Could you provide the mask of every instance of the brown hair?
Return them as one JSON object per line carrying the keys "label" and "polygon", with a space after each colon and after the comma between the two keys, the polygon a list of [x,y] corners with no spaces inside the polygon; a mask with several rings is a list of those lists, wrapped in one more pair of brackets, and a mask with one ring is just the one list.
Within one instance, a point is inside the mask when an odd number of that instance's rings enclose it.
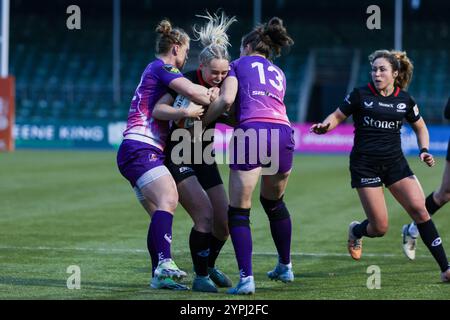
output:
{"label": "brown hair", "polygon": [[282,20],[277,17],[272,17],[268,23],[259,25],[252,31],[243,37],[242,41],[242,45],[245,46],[249,44],[252,50],[264,55],[266,57],[271,59],[280,56],[282,47],[291,47],[294,43],[294,42],[287,32]]}
{"label": "brown hair", "polygon": [[379,58],[385,58],[391,65],[393,71],[398,71],[398,75],[395,79],[395,85],[402,89],[406,89],[410,83],[412,79],[413,71],[413,64],[407,56],[406,52],[402,51],[398,51],[390,50],[392,51],[384,50],[378,50],[369,55],[369,61],[372,65],[373,62]]}
{"label": "brown hair", "polygon": [[182,45],[190,41],[190,39],[188,35],[183,29],[179,28],[173,28],[170,22],[166,18],[158,24],[155,30],[158,34],[156,45],[156,54],[164,54],[168,53],[171,48],[174,44]]}

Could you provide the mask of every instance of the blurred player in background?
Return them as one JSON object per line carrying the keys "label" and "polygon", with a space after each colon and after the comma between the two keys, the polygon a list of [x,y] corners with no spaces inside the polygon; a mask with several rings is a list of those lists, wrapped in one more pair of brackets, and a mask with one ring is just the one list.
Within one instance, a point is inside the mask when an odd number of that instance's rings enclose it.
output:
{"label": "blurred player in background", "polygon": [[[163,19],[156,28],[158,35],[156,46],[157,59],[151,62],[144,71],[131,103],[126,130],[123,132],[124,139],[118,151],[117,162],[120,172],[131,184],[138,199],[151,217],[151,221],[148,232],[147,243],[152,262],[152,275],[151,288],[160,289],[187,290],[186,286],[177,283],[171,278],[178,279],[186,275],[184,271],[180,270],[172,259],[171,253],[172,227],[173,216],[178,202],[178,195],[175,183],[169,171],[164,165],[164,152],[165,142],[169,133],[169,121],[156,120],[152,115],[154,105],[170,88],[188,97],[199,104],[208,104],[218,95],[204,87],[194,84],[183,76],[180,70],[185,64],[189,49],[190,38],[183,30],[172,27],[169,21]],[[178,110],[176,117],[195,117],[203,114],[203,107],[194,105],[190,110]]]}
{"label": "blurred player in background", "polygon": [[[169,138],[167,142],[165,164],[174,178],[177,185],[180,202],[192,218],[194,224],[190,234],[189,243],[195,274],[192,290],[204,292],[217,292],[216,285],[220,287],[231,287],[231,280],[215,266],[215,262],[229,235],[227,223],[227,217],[228,201],[226,192],[216,163],[209,164],[204,162],[203,155],[206,148],[213,142],[201,140],[201,163],[194,163],[196,149],[192,141],[191,146],[191,158],[189,162],[173,161],[172,151],[178,142]],[[200,66],[197,70],[188,72],[184,75],[193,82],[209,88],[219,86],[228,74],[230,57],[227,48],[229,44],[226,32],[230,25],[237,20],[233,17],[229,18],[222,12],[221,16],[208,14],[200,17],[206,18],[208,22],[198,30],[194,26],[194,31],[204,47],[199,55]],[[161,98],[155,106],[154,117],[163,120],[168,119],[167,115],[174,111],[172,105],[178,93],[172,91]],[[206,129],[214,129],[216,122],[212,122]],[[172,132],[180,127],[173,123]]]}
{"label": "blurred player in background", "polygon": [[441,269],[441,279],[445,282],[450,281],[450,270],[441,239],[435,226],[425,206],[425,197],[419,182],[411,170],[402,152],[400,132],[404,118],[408,121],[415,132],[420,150],[419,159],[431,168],[435,163],[433,157],[428,151],[429,143],[429,134],[416,103],[410,95],[405,91],[412,77],[413,65],[404,52],[379,50],[369,56],[372,81],[366,86],[354,89],[345,99],[345,103],[329,116],[321,123],[312,125],[311,130],[317,134],[323,134],[333,129],[349,116],[353,115],[355,130],[354,144],[350,157],[351,186],[356,188],[366,215],[367,219],[360,223],[355,221],[349,225],[348,236],[348,250],[353,259],[360,260],[362,252],[362,237],[382,237],[388,229],[388,214],[384,197],[383,184],[388,188],[394,197],[405,209],[417,225],[420,235]]}
{"label": "blurred player in background", "polygon": [[[447,151],[446,162],[442,180],[440,187],[429,195],[428,196],[425,201],[426,209],[431,216],[450,200],[450,137]],[[413,260],[415,259],[416,245],[416,239],[419,235],[416,223],[414,221],[408,225],[404,225],[402,229],[402,245],[404,253],[409,259]],[[444,115],[446,119],[450,120],[450,97],[444,110]]]}
{"label": "blurred player in background", "polygon": [[[249,220],[252,194],[262,173],[263,162],[259,155],[256,163],[250,162],[251,152],[262,146],[258,145],[251,147],[252,143],[259,143],[261,132],[269,132],[265,137],[267,145],[276,144],[279,152],[277,173],[273,175],[263,175],[261,180],[260,201],[269,219],[272,236],[278,252],[278,263],[273,271],[268,272],[269,279],[290,282],[294,280],[290,256],[291,234],[291,219],[283,198],[292,166],[294,146],[293,132],[286,113],[286,107],[283,101],[286,89],[286,79],[282,70],[272,63],[273,58],[279,56],[283,47],[290,47],[293,43],[285,28],[281,19],[274,17],[267,23],[259,26],[243,37],[241,45],[241,58],[232,62],[230,72],[222,87],[220,97],[211,104],[205,116],[204,123],[208,122],[223,111],[235,101],[235,108],[237,125],[231,142],[234,150],[238,150],[236,135],[237,129],[245,133],[256,132],[257,141],[244,141],[245,163],[237,163],[235,158],[231,164],[229,188],[230,204],[228,211],[229,228],[240,273],[240,280],[236,287],[229,290],[229,294],[251,294],[255,292],[255,286],[252,268],[252,240]],[[278,138],[270,136],[274,130],[279,133]]]}

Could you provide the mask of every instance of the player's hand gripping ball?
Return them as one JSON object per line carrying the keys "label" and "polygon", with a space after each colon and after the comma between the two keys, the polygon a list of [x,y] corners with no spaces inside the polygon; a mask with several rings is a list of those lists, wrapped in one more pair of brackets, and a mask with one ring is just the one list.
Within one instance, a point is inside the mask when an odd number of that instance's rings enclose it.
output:
{"label": "player's hand gripping ball", "polygon": [[[173,106],[175,108],[179,109],[181,108],[186,109],[190,106],[192,102],[186,97],[182,95],[178,95],[175,100]],[[181,128],[189,128],[193,126],[195,118],[183,118],[175,121],[176,125]]]}

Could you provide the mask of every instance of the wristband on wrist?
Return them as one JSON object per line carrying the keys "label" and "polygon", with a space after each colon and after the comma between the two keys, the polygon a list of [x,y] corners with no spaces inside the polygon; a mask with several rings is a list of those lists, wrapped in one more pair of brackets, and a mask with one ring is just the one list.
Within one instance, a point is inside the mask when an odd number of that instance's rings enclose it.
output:
{"label": "wristband on wrist", "polygon": [[421,148],[420,151],[419,155],[425,152],[428,153],[429,152],[428,148]]}

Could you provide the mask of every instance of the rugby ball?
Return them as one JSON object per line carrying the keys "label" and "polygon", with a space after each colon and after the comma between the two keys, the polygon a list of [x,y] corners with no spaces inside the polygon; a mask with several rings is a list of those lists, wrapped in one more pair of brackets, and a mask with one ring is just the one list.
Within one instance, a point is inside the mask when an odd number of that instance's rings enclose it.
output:
{"label": "rugby ball", "polygon": [[[173,107],[178,109],[181,108],[188,108],[191,102],[188,98],[182,95],[178,95],[175,100],[173,106]],[[174,121],[178,127],[183,128],[189,128],[193,126],[194,124],[194,118],[182,118],[182,119]]]}

